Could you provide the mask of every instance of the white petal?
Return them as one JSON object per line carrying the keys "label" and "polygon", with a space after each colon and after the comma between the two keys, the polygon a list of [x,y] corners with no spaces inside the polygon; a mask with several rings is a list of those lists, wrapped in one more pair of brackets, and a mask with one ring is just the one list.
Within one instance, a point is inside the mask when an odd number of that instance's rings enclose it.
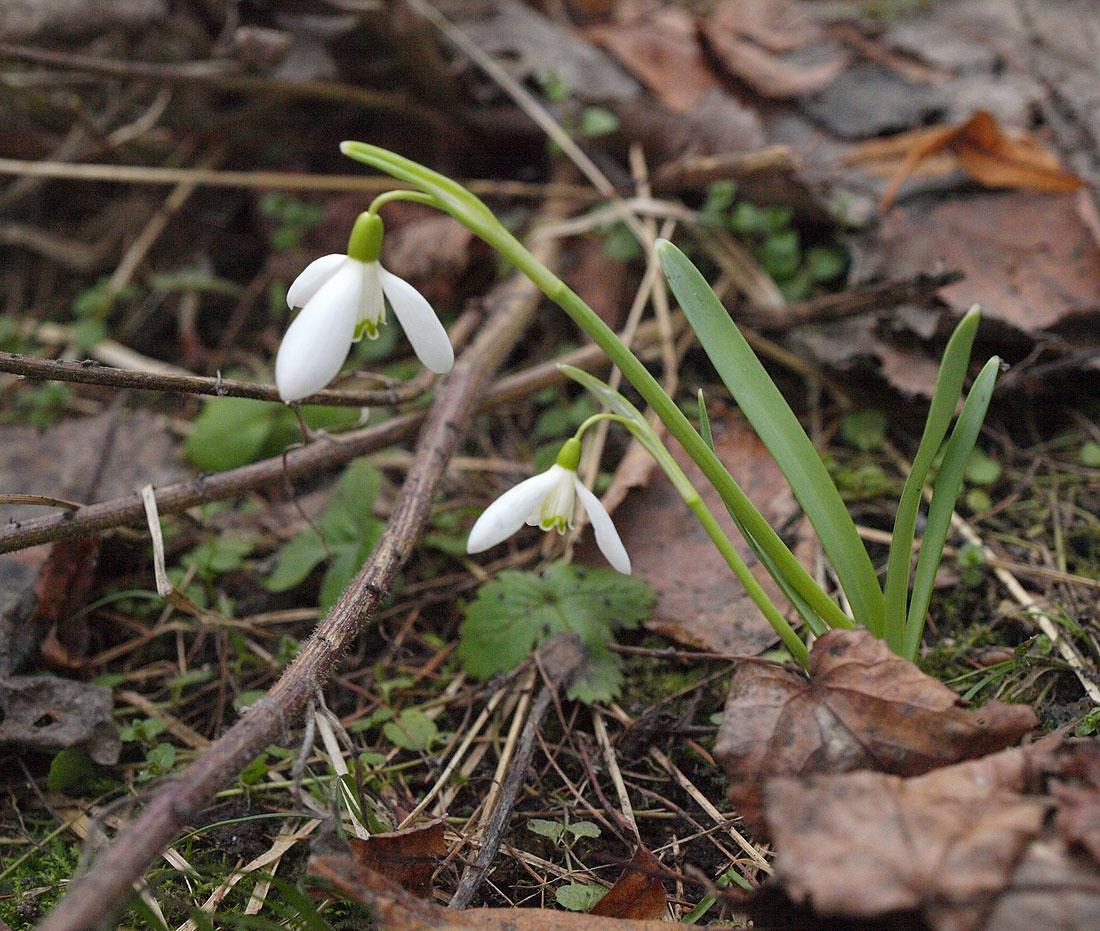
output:
{"label": "white petal", "polygon": [[558,477],[552,469],[530,478],[510,489],[488,507],[477,520],[468,538],[467,551],[472,554],[481,552],[503,541],[520,529],[532,511],[558,481]]}
{"label": "white petal", "polygon": [[306,397],[325,387],[339,371],[350,350],[354,333],[362,278],[361,270],[350,264],[343,266],[324,283],[291,324],[281,344],[276,358],[275,375],[280,397],[288,402]]}
{"label": "white petal", "polygon": [[377,261],[363,264],[363,288],[359,303],[357,323],[361,324],[365,321],[369,323],[376,338],[378,325],[385,323],[385,305],[380,275],[381,269]]}
{"label": "white petal", "polygon": [[576,490],[592,525],[598,546],[613,568],[622,573],[629,575],[631,571],[630,559],[608,513],[598,498],[576,478]]}
{"label": "white petal", "polygon": [[427,300],[411,285],[380,267],[382,287],[417,356],[426,367],[439,374],[450,372],[454,362],[454,353],[446,332]]}
{"label": "white petal", "polygon": [[294,308],[303,307],[317,292],[335,272],[342,262],[347,260],[348,256],[339,253],[323,256],[313,261],[301,272],[288,289],[287,296],[288,307]]}

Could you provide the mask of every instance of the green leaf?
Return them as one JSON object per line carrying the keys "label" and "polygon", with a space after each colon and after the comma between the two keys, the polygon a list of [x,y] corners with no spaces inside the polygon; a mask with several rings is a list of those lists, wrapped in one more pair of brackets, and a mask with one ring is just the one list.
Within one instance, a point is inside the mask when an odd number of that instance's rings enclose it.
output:
{"label": "green leaf", "polygon": [[563,908],[576,912],[587,912],[599,902],[609,890],[605,887],[588,884],[573,883],[556,888],[555,893],[555,899]]}
{"label": "green leaf", "polygon": [[[189,461],[198,468],[210,471],[222,471],[241,466],[261,458],[278,454],[288,445],[301,439],[301,430],[294,412],[284,405],[271,402],[240,398],[219,397],[206,400],[203,410],[195,420],[185,446],[185,453]],[[355,422],[359,414],[354,409],[312,405],[301,408],[302,418],[311,429],[325,429]]]}
{"label": "green leaf", "polygon": [[979,449],[975,448],[971,452],[965,468],[965,476],[968,481],[974,484],[983,485],[993,484],[999,480],[1003,471],[1000,464]]}
{"label": "green leaf", "polygon": [[434,721],[419,709],[410,708],[400,711],[395,720],[386,723],[383,727],[383,733],[390,742],[401,749],[427,751],[439,736],[438,729]]}
{"label": "green leaf", "polygon": [[872,564],[851,518],[818,453],[785,400],[699,271],[681,251],[665,240],[658,245],[658,253],[671,286],[692,327],[727,388],[776,461],[814,527],[848,597],[857,621],[873,629],[881,629],[883,598]]}
{"label": "green leaf", "polygon": [[1079,450],[1079,462],[1084,466],[1091,468],[1100,468],[1100,443],[1091,440],[1084,443]]}
{"label": "green leaf", "polygon": [[827,282],[838,278],[844,274],[849,264],[849,258],[844,249],[836,245],[813,246],[808,252],[806,258],[806,270],[811,279],[816,282]]}
{"label": "green leaf", "polygon": [[577,838],[598,838],[601,834],[601,830],[594,822],[581,820],[567,825],[566,830]]}
{"label": "green leaf", "polygon": [[275,429],[275,421],[279,414],[278,406],[264,401],[236,398],[214,398],[207,402],[193,424],[185,445],[186,458],[197,468],[212,471],[222,471],[237,467],[258,458]]}
{"label": "green leaf", "polygon": [[549,839],[555,843],[559,841],[566,827],[560,822],[543,819],[531,819],[526,822],[527,829],[533,833]]}
{"label": "green leaf", "polygon": [[496,579],[481,586],[474,601],[465,607],[458,656],[469,673],[482,680],[511,669],[527,658],[536,647],[554,634],[569,632],[577,634],[589,651],[589,663],[570,691],[570,697],[589,702],[610,700],[617,694],[622,681],[620,657],[608,650],[615,625],[632,628],[648,617],[655,595],[646,583],[605,568],[587,568],[558,561],[550,566],[543,577],[531,572],[505,571]]}
{"label": "green leaf", "polygon": [[889,552],[885,589],[885,608],[882,625],[870,628],[879,636],[885,636],[892,649],[901,654],[905,632],[910,570],[916,522],[923,490],[927,477],[952,420],[966,374],[972,346],[980,320],[979,308],[975,304],[962,319],[949,340],[945,350],[922,437],[899,501]]}
{"label": "green leaf", "polygon": [[317,566],[331,555],[331,562],[326,570],[319,595],[319,606],[326,611],[337,601],[340,595],[368,558],[384,531],[385,522],[373,516],[373,507],[381,479],[379,471],[364,458],[350,464],[336,485],[332,498],[318,521],[323,538],[312,528],[306,528],[281,548],[275,568],[265,585],[272,591],[285,591],[303,582]]}
{"label": "green leaf", "polygon": [[1001,360],[994,356],[985,365],[972,386],[951,436],[947,443],[934,486],[924,534],[915,572],[903,640],[901,655],[911,658],[916,655],[944,546],[950,527],[950,520],[961,488],[966,465],[974,448],[991,399]]}
{"label": "green leaf", "polygon": [[208,578],[238,569],[242,565],[244,558],[251,553],[255,545],[251,539],[234,533],[225,533],[203,542],[181,558],[181,564],[188,567],[193,567],[200,576]]}
{"label": "green leaf", "polygon": [[91,788],[97,776],[96,767],[85,750],[80,747],[71,747],[59,751],[51,762],[47,778],[47,788],[53,791],[76,795]]}
{"label": "green leaf", "polygon": [[886,436],[887,419],[880,411],[874,410],[856,411],[845,418],[842,425],[842,435],[847,442],[856,448],[863,451],[869,451],[881,448]]}
{"label": "green leaf", "polygon": [[299,533],[280,549],[274,570],[265,583],[265,587],[274,592],[281,592],[295,587],[307,578],[313,569],[326,558],[327,552],[319,534],[311,528]]}
{"label": "green leaf", "polygon": [[581,115],[579,133],[584,138],[594,138],[616,132],[620,127],[620,121],[616,115],[603,108],[592,106],[584,109]]}

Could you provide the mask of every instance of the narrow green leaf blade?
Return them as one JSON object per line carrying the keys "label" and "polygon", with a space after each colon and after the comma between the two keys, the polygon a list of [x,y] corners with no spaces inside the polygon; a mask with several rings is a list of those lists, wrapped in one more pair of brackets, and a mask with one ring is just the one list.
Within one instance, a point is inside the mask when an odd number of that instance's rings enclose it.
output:
{"label": "narrow green leaf blade", "polygon": [[916,654],[930,601],[936,575],[949,529],[951,517],[962,485],[967,462],[976,442],[991,400],[1000,363],[999,358],[994,357],[987,362],[972,386],[948,443],[936,480],[914,578],[904,639],[902,655],[911,658]]}
{"label": "narrow green leaf blade", "polygon": [[900,498],[890,547],[885,588],[885,609],[883,634],[894,651],[901,651],[906,612],[909,577],[916,522],[923,490],[930,468],[950,425],[965,379],[973,343],[980,320],[979,308],[975,304],[958,324],[946,347],[922,438]]}
{"label": "narrow green leaf blade", "polygon": [[752,350],[700,272],[680,250],[665,240],[657,248],[668,281],[691,325],[727,388],[778,464],[815,529],[845,591],[858,622],[881,630],[883,611],[883,597],[870,559],[844,504],[814,446]]}

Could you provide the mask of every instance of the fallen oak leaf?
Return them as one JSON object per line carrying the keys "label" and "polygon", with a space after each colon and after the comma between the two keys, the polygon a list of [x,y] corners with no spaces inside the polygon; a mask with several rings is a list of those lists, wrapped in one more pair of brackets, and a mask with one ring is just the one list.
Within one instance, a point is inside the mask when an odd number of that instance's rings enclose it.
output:
{"label": "fallen oak leaf", "polygon": [[734,675],[714,753],[731,779],[729,794],[748,823],[763,829],[761,788],[768,777],[839,773],[868,768],[907,777],[1000,750],[1037,725],[1037,717],[1030,707],[991,702],[979,709],[969,709],[956,693],[897,655],[865,629],[829,631],[815,642],[809,654],[809,678],[787,668],[758,663],[743,664]]}
{"label": "fallen oak leaf", "polygon": [[896,155],[901,158],[879,202],[879,211],[886,212],[893,204],[901,186],[922,163],[934,157],[949,154],[970,177],[989,188],[1014,188],[1047,193],[1069,193],[1077,190],[1084,184],[1080,178],[1062,167],[1057,157],[1028,133],[1006,133],[989,111],[977,109],[965,122],[953,127],[940,127],[904,133],[889,140],[872,140],[856,147],[844,161],[849,164],[878,160]]}
{"label": "fallen oak leaf", "polygon": [[614,885],[589,911],[590,915],[616,919],[645,919],[660,920],[665,914],[668,906],[667,899],[660,877],[665,870],[658,859],[644,846],[639,846],[632,859]]}
{"label": "fallen oak leaf", "polygon": [[870,919],[911,915],[921,926],[943,931],[1010,931],[1038,928],[1092,928],[1100,922],[1100,866],[1093,852],[1077,847],[1066,832],[1083,802],[1095,807],[1100,796],[1100,745],[1095,741],[1066,742],[1056,735],[1032,744],[908,779],[871,772],[770,780],[766,789],[768,820],[775,843],[777,885],[760,904],[774,914],[777,889],[791,902],[811,908],[816,918]]}
{"label": "fallen oak leaf", "polygon": [[415,895],[426,899],[431,893],[431,879],[438,862],[448,853],[444,836],[445,818],[438,818],[426,823],[391,832],[374,834],[367,838],[348,838],[349,846],[360,864],[387,877]]}

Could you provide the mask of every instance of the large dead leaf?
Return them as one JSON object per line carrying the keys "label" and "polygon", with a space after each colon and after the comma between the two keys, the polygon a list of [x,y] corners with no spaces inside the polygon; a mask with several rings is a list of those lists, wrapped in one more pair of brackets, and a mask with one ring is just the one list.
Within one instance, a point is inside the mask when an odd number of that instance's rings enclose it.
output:
{"label": "large dead leaf", "polygon": [[667,911],[667,898],[660,878],[663,868],[655,856],[644,847],[640,846],[634,856],[612,888],[589,912],[590,915],[616,919],[660,920]]}
{"label": "large dead leaf", "polygon": [[810,907],[818,916],[868,919],[910,911],[939,931],[1098,927],[1100,920],[1100,871],[1094,854],[1074,838],[1071,816],[1085,798],[1094,806],[1100,796],[1097,769],[1100,747],[1095,741],[1063,744],[1055,739],[908,779],[877,773],[772,779],[766,788],[767,818],[777,851],[776,874],[784,894],[794,903]]}
{"label": "large dead leaf", "polygon": [[897,655],[865,629],[830,631],[816,641],[810,652],[809,678],[784,667],[751,663],[742,665],[734,677],[714,753],[731,779],[730,796],[749,822],[760,825],[761,786],[768,777],[846,772],[865,768],[900,775],[914,775],[961,760],[982,756],[1009,745],[1039,722],[1030,707],[991,702],[979,709],[969,709],[956,693]]}
{"label": "large dead leaf", "polygon": [[351,855],[331,853],[311,856],[307,873],[314,880],[367,908],[380,931],[454,931],[473,928],[483,931],[606,931],[612,926],[618,931],[672,931],[690,926],[654,920],[612,919],[591,915],[541,909],[485,908],[453,911],[415,897],[390,880],[362,866]]}
{"label": "large dead leaf", "polygon": [[855,147],[846,160],[851,164],[866,163],[891,168],[892,177],[880,201],[880,210],[885,211],[891,207],[902,184],[924,161],[948,153],[968,175],[985,186],[993,188],[1012,188],[1049,193],[1069,193],[1077,190],[1084,184],[1079,177],[1063,168],[1057,156],[1044,147],[1034,136],[1022,132],[1008,133],[1001,128],[992,114],[985,110],[979,110],[960,125],[912,131],[888,140],[873,140]]}
{"label": "large dead leaf", "polygon": [[0,677],[0,745],[11,744],[51,754],[70,747],[83,747],[94,761],[102,765],[112,765],[118,761],[121,745],[113,718],[113,698],[110,688],[43,675]]}
{"label": "large dead leaf", "polygon": [[964,273],[965,278],[940,290],[939,295],[953,307],[964,308],[973,303],[981,303],[986,320],[997,320],[1030,335],[1070,320],[1096,314],[1100,307],[1100,251],[1078,214],[1073,196],[1047,196],[1023,192],[979,192],[950,200],[923,198],[903,203],[884,218],[879,232],[884,251],[881,266],[902,277],[945,264]]}
{"label": "large dead leaf", "polygon": [[686,112],[693,108],[708,90],[719,87],[719,82],[707,66],[695,35],[694,21],[686,10],[675,7],[667,7],[654,13],[652,17],[625,23],[619,22],[590,26],[585,31],[586,36],[612,53],[669,108],[678,112]]}
{"label": "large dead leaf", "polygon": [[447,849],[444,834],[445,820],[440,818],[427,823],[392,832],[372,835],[367,839],[349,838],[348,843],[360,864],[387,877],[422,899],[431,894],[431,877],[440,860],[446,855]]}
{"label": "large dead leaf", "polygon": [[[108,411],[94,417],[58,423],[44,431],[21,425],[5,427],[5,441],[0,447],[0,493],[38,494],[83,503],[135,493],[144,483],[164,484],[178,479],[184,474],[175,459],[175,445],[158,418],[145,412]],[[50,626],[62,622],[75,607],[73,586],[88,581],[82,574],[71,575],[76,554],[86,552],[80,544],[56,544],[62,553],[48,565],[52,547],[45,545],[0,557],[0,673],[15,671],[34,654]],[[6,504],[0,512],[0,520],[16,522],[50,512],[44,507]],[[47,583],[41,583],[42,572],[49,572]],[[85,561],[80,571],[89,575]]]}
{"label": "large dead leaf", "polygon": [[[662,473],[654,475],[647,488],[632,494],[617,511],[616,521],[636,572],[654,587],[658,597],[649,628],[687,644],[721,652],[755,654],[775,642],[777,636],[742,589],[681,498]],[[783,530],[799,517],[799,508],[781,472],[759,438],[739,416],[723,412],[722,405],[710,403],[717,454],[771,525]],[[672,451],[712,512],[717,516],[755,576],[774,600],[783,603],[778,589],[737,533],[718,495],[677,445]],[[806,534],[794,547],[805,563],[809,560],[811,542]]]}
{"label": "large dead leaf", "polygon": [[834,43],[828,41],[805,14],[800,3],[792,2],[770,2],[766,0],[722,0],[712,11],[702,26],[703,34],[722,63],[730,72],[764,97],[786,99],[814,93],[823,89],[839,77],[847,65],[847,55]]}

